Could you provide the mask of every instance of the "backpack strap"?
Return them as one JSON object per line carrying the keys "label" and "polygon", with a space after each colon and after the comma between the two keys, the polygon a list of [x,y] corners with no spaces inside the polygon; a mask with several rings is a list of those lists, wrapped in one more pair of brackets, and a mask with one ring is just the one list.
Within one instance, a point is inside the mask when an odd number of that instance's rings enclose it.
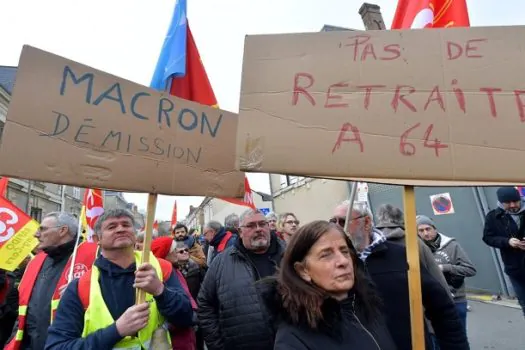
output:
{"label": "backpack strap", "polygon": [[90,294],[91,274],[91,270],[90,270],[78,279],[78,296],[82,305],[84,310],[88,310],[87,309],[89,305]]}
{"label": "backpack strap", "polygon": [[218,246],[217,251],[217,252],[221,252],[225,249],[228,242],[232,236],[232,233],[229,231],[228,230]]}

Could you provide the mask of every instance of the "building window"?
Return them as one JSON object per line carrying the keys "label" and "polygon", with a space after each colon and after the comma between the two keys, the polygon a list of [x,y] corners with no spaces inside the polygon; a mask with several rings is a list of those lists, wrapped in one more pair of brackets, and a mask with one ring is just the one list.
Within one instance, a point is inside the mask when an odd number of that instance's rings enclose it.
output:
{"label": "building window", "polygon": [[42,209],[40,208],[35,207],[31,207],[31,209],[30,216],[35,220],[39,222],[42,220]]}
{"label": "building window", "polygon": [[295,176],[284,175],[280,175],[280,186],[281,188],[285,188],[289,186],[293,185],[305,179],[305,177]]}
{"label": "building window", "polygon": [[73,187],[73,197],[80,200],[80,188],[78,187]]}

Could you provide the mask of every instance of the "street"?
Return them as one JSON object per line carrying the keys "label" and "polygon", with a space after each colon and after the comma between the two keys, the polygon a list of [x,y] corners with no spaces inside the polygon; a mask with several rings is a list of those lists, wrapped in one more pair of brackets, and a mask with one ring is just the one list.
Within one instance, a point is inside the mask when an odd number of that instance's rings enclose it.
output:
{"label": "street", "polygon": [[520,309],[517,309],[499,305],[488,304],[475,301],[469,301],[469,305],[472,307],[472,311],[468,313],[467,323],[470,346],[472,350],[494,349],[501,350],[521,350],[525,348],[525,320]]}

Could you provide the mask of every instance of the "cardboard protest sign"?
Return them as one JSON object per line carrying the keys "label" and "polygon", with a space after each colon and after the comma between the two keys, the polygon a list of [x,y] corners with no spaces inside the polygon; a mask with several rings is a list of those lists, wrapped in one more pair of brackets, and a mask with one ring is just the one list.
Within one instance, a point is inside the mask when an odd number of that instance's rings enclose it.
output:
{"label": "cardboard protest sign", "polygon": [[521,159],[525,158],[525,54],[521,38],[525,35],[525,27],[491,27],[487,28],[457,28],[422,30],[352,32],[331,32],[278,35],[256,35],[246,37],[240,106],[237,153],[239,167],[245,171],[281,173],[339,179],[364,179],[375,182],[426,185],[525,184]]}
{"label": "cardboard protest sign", "polygon": [[21,56],[13,95],[10,104],[0,150],[0,171],[1,175],[86,187],[177,195],[229,196],[240,197],[244,194],[244,174],[235,170],[235,138],[238,118],[235,114],[173,97],[41,50],[25,45]]}

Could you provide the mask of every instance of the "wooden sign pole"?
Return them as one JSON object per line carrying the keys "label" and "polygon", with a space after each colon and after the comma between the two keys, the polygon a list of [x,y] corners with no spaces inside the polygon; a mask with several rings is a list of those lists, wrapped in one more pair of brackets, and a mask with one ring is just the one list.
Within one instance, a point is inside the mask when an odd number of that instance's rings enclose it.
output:
{"label": "wooden sign pole", "polygon": [[404,214],[407,258],[409,267],[408,276],[409,288],[411,327],[412,350],[425,350],[425,345],[424,324],[421,285],[420,262],[418,240],[418,236],[416,224],[416,207],[414,186],[404,186],[404,192],[403,196],[404,202]]}
{"label": "wooden sign pole", "polygon": [[[157,200],[157,194],[150,193],[148,197],[147,216],[145,228],[144,242],[143,247],[142,255],[142,259],[141,263],[148,263],[150,255],[151,250],[151,246],[153,234],[153,227],[156,208]],[[136,299],[136,303],[140,304],[145,302],[145,292],[137,288]],[[160,279],[163,276],[159,276]]]}

